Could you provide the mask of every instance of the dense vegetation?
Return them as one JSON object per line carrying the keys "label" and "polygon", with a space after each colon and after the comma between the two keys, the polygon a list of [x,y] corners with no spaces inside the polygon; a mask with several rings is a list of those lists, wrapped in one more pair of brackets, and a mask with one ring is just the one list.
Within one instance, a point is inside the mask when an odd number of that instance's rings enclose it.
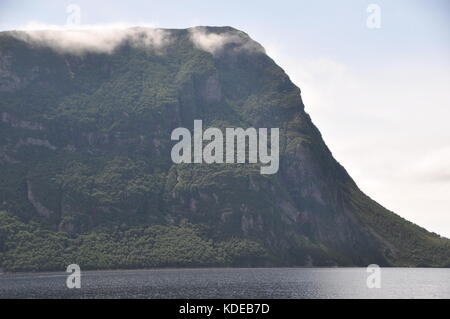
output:
{"label": "dense vegetation", "polygon": [[22,223],[14,216],[5,212],[0,212],[0,263],[6,271],[29,271],[64,270],[69,264],[76,263],[83,269],[125,269],[149,267],[224,266],[243,265],[248,266],[263,265],[264,260],[268,258],[266,251],[256,242],[246,239],[232,238],[226,241],[214,242],[203,237],[201,228],[188,223],[176,226],[165,226],[159,225],[135,227],[129,227],[124,225],[97,229],[84,234],[73,236],[67,233],[45,230],[33,223],[27,224]]}
{"label": "dense vegetation", "polygon": [[[62,269],[70,263],[78,263],[84,269],[186,266],[314,265],[319,266],[350,265],[449,266],[450,241],[406,221],[367,198],[333,157],[304,109],[299,90],[273,61],[261,51],[248,51],[231,42],[220,54],[212,54],[193,46],[187,30],[171,30],[173,39],[163,53],[135,47],[125,42],[112,53],[85,53],[81,55],[56,52],[49,47],[32,45],[6,32],[0,32],[0,211],[0,268],[14,271]],[[281,170],[275,175],[262,176],[257,165],[173,165],[170,156],[172,130],[177,127],[192,128],[194,119],[202,119],[205,127],[280,127]],[[209,28],[208,32],[237,34],[253,45],[252,39],[232,28]]]}

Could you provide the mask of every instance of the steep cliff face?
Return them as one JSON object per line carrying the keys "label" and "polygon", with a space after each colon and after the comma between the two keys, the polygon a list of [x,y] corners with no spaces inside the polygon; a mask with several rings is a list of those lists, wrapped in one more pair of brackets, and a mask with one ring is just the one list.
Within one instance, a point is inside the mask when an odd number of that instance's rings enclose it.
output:
{"label": "steep cliff face", "polygon": [[[113,48],[77,50],[52,44],[47,34],[38,36],[17,32],[0,32],[0,210],[8,211],[25,223],[37,222],[38,227],[60,233],[67,232],[73,237],[107,228],[152,225],[180,225],[187,222],[200,228],[201,238],[212,241],[214,247],[230,240],[244,240],[261,246],[262,252],[252,261],[247,258],[244,264],[285,265],[363,265],[370,264],[448,266],[450,255],[449,239],[440,238],[386,210],[361,192],[342,166],[335,161],[304,108],[300,91],[259,45],[242,32],[228,27],[178,30],[160,30],[157,39],[145,29],[135,29]],[[192,128],[195,119],[202,119],[205,127],[280,128],[280,169],[276,175],[261,175],[258,164],[172,164],[170,153],[173,143],[170,139],[171,131],[178,127]]]}

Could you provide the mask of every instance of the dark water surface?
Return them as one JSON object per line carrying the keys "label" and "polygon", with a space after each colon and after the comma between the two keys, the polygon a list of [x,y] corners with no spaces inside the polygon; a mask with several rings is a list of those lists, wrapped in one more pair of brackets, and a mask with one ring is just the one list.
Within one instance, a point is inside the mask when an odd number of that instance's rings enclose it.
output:
{"label": "dark water surface", "polygon": [[215,268],[213,269],[182,269],[103,271],[82,271],[80,289],[68,289],[66,285],[67,273],[46,273],[0,274],[0,298],[6,298],[450,298],[450,269],[402,268],[381,268],[381,288],[368,288],[366,282],[369,275],[364,268],[295,268],[243,269]]}

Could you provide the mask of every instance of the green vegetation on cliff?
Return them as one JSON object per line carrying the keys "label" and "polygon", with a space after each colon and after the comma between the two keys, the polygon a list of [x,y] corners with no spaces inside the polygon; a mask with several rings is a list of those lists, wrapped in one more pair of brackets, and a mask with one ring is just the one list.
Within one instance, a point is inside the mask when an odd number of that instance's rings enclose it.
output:
{"label": "green vegetation on cliff", "polygon": [[234,266],[232,265],[250,266],[263,265],[264,260],[268,257],[266,252],[258,243],[246,239],[232,238],[226,241],[214,242],[203,237],[202,232],[197,226],[187,223],[176,226],[164,226],[160,225],[133,227],[129,227],[124,225],[97,229],[84,234],[74,236],[67,233],[44,230],[35,224],[24,224],[12,215],[5,212],[0,212],[0,263],[6,271],[37,271],[62,270],[70,264],[77,263],[84,269],[121,269],[163,267]]}
{"label": "green vegetation on cliff", "polygon": [[[372,263],[389,266],[449,266],[450,241],[408,222],[377,204],[361,192],[341,165],[335,161],[304,108],[300,91],[255,42],[242,32],[228,27],[204,28],[204,33],[225,38],[222,50],[210,51],[200,48],[191,41],[192,30],[166,30],[171,38],[164,50],[155,51],[124,41],[111,52],[86,52],[82,54],[55,51],[51,46],[25,41],[20,32],[0,32],[0,211],[0,267],[9,270],[39,270],[62,269],[70,263],[78,263],[84,269],[219,265],[230,266],[264,265],[303,266],[366,265]],[[256,165],[239,164],[227,165],[190,164],[174,165],[170,157],[172,129],[179,127],[192,128],[194,119],[202,119],[204,127],[280,128],[280,170],[276,175],[263,176]]]}

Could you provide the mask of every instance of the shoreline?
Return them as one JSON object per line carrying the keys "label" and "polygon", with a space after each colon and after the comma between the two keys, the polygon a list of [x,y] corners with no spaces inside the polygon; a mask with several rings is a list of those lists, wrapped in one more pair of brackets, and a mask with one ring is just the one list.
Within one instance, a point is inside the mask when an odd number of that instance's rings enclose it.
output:
{"label": "shoreline", "polygon": [[[335,267],[323,266],[325,267],[317,266],[318,267],[310,266],[288,266],[284,267],[172,267],[150,268],[103,269],[89,269],[85,270],[81,269],[82,273],[109,272],[138,272],[177,271],[216,270],[257,270],[266,269],[264,270],[273,269],[281,269],[285,270],[294,269],[334,269],[367,269],[367,267],[361,266],[349,266]],[[67,274],[66,270],[49,270],[47,271],[30,271],[8,272],[6,271],[0,272],[0,275],[39,275],[60,273],[61,274]],[[380,266],[381,269],[385,268],[392,269],[450,269],[450,267],[407,267],[385,266]]]}

